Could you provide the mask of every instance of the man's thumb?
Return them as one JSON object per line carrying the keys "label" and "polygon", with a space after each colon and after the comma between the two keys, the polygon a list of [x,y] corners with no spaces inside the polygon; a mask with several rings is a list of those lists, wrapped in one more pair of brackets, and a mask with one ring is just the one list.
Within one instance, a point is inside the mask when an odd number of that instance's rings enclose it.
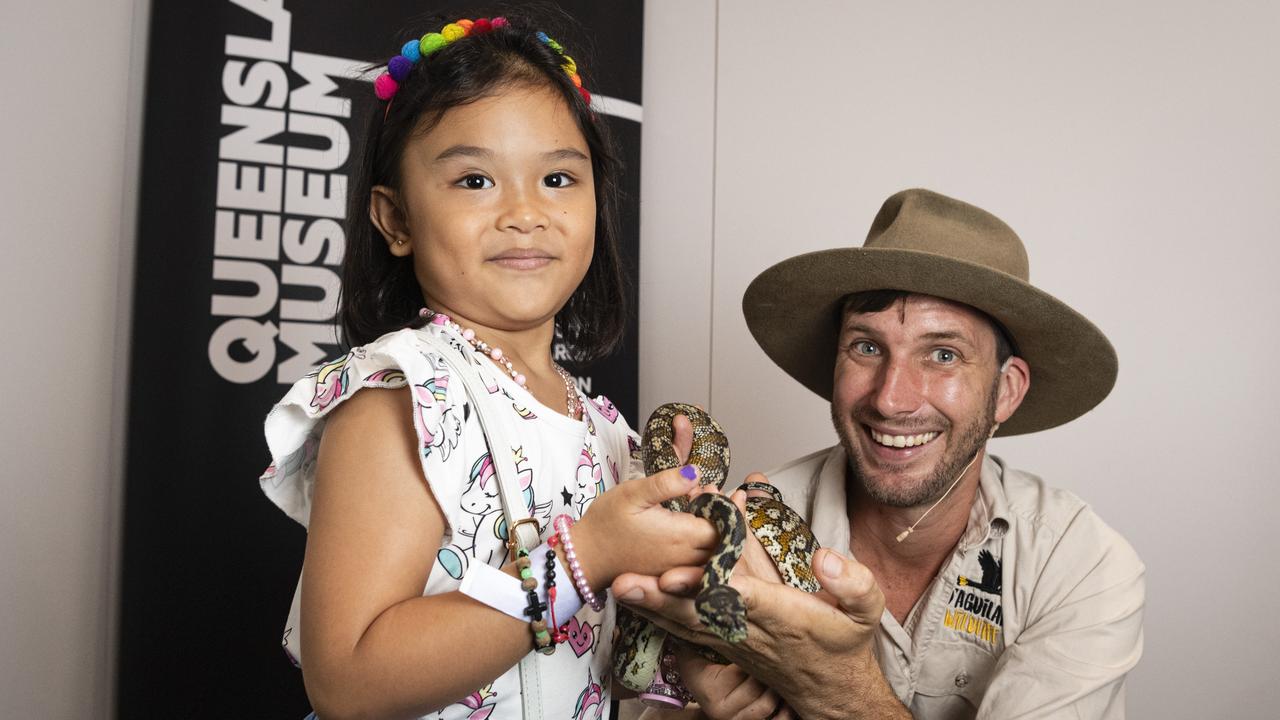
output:
{"label": "man's thumb", "polygon": [[828,548],[823,548],[816,553],[813,560],[813,568],[824,589],[834,597],[842,609],[856,620],[868,625],[878,625],[884,609],[884,597],[870,570],[865,566]]}

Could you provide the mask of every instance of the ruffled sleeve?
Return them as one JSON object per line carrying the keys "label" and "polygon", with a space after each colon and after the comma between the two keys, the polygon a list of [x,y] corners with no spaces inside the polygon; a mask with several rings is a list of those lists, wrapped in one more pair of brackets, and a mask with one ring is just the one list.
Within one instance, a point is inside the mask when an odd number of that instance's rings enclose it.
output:
{"label": "ruffled sleeve", "polygon": [[614,484],[646,476],[642,458],[640,436],[631,428],[626,419],[605,395],[598,395],[583,406],[588,409],[592,432],[600,426],[609,448],[609,461]]}
{"label": "ruffled sleeve", "polygon": [[419,343],[413,330],[403,330],[388,335],[367,346],[353,348],[342,357],[325,364],[300,379],[268,414],[264,430],[273,461],[259,479],[265,495],[290,517],[305,526],[309,523],[317,450],[328,414],[358,391],[368,388],[409,388],[411,407],[405,410],[410,413],[419,445],[419,456],[428,486],[442,508],[456,507],[462,484],[451,477],[462,469],[454,467],[467,410],[465,393],[460,383],[451,386],[449,365],[435,352]]}

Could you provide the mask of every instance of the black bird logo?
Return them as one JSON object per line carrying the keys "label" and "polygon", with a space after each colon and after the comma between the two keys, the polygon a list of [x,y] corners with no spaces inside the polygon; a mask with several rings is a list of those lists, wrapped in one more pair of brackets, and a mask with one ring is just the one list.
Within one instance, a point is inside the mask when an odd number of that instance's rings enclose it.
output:
{"label": "black bird logo", "polygon": [[978,558],[982,571],[982,578],[980,582],[974,582],[969,578],[963,575],[958,578],[958,585],[967,586],[993,594],[1000,595],[1002,588],[1002,582],[1001,561],[996,559],[989,550],[982,550]]}

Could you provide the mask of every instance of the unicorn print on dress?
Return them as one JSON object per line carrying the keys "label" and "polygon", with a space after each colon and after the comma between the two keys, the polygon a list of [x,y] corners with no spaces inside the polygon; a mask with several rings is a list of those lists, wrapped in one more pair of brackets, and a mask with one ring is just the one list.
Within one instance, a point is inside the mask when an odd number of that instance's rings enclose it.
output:
{"label": "unicorn print on dress", "polygon": [[363,383],[367,386],[371,386],[387,388],[398,388],[404,386],[407,381],[405,374],[400,370],[396,368],[386,368],[377,371],[364,378]]}
{"label": "unicorn print on dress", "polygon": [[496,694],[492,689],[492,682],[479,690],[472,693],[458,703],[463,705],[471,710],[467,720],[487,720],[496,706]]}
{"label": "unicorn print on dress", "polygon": [[[437,560],[452,578],[461,579],[465,574],[471,560],[476,559],[477,538],[486,527],[491,526],[497,535],[502,519],[499,491],[490,454],[486,453],[475,461],[469,473],[469,479],[461,498],[461,507],[467,515],[461,521],[467,524],[456,529],[455,541],[437,551]],[[498,548],[479,560],[492,565],[493,554],[502,550]]]}
{"label": "unicorn print on dress", "polygon": [[576,720],[600,720],[604,707],[604,694],[601,685],[595,681],[589,669],[588,671],[587,685],[578,697],[572,718]]}
{"label": "unicorn print on dress", "polygon": [[605,492],[605,485],[602,475],[602,468],[591,445],[587,444],[582,448],[576,474],[577,490],[575,497],[579,517],[585,513],[588,506],[595,498]]}
{"label": "unicorn print on dress", "polygon": [[[259,479],[261,484],[275,488],[299,472],[309,473],[317,460],[319,441],[313,430],[305,438],[301,447],[285,457],[281,465],[273,463],[263,472]],[[310,501],[313,485],[308,483],[305,487],[306,499]]]}
{"label": "unicorn print on dress", "polygon": [[535,414],[525,406],[519,404],[511,394],[503,388],[502,393],[507,399],[511,401],[513,409],[523,420],[532,420],[537,418],[537,415]]}
{"label": "unicorn print on dress", "polygon": [[[516,470],[522,497],[531,517],[539,520],[541,525],[545,527],[549,524],[551,519],[552,501],[538,504],[533,485],[534,481],[534,471],[529,465],[523,446],[513,449]],[[504,518],[499,538],[505,542],[507,538]]]}
{"label": "unicorn print on dress", "polygon": [[619,416],[619,412],[612,402],[605,395],[599,395],[591,400],[591,401],[603,417],[611,423],[616,423]]}
{"label": "unicorn print on dress", "polygon": [[432,356],[431,360],[433,365],[433,376],[422,384],[412,386],[414,401],[414,422],[420,438],[424,458],[434,450],[439,450],[442,460],[447,460],[459,441],[463,428],[462,420],[457,415],[456,408],[446,402],[449,382],[449,370],[443,359]]}
{"label": "unicorn print on dress", "polygon": [[363,360],[367,356],[363,347],[357,347],[351,349],[345,356],[324,365],[305,377],[315,377],[315,387],[310,406],[321,413],[336,400],[344,395],[350,389],[349,372],[349,363],[353,360]]}

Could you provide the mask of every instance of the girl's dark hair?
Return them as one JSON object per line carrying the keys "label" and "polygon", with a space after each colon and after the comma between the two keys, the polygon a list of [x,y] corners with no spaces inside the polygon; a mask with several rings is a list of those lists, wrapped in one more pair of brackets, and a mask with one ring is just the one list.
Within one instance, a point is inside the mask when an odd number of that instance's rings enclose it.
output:
{"label": "girl's dark hair", "polygon": [[[549,87],[564,99],[590,149],[596,201],[596,233],[593,259],[584,278],[556,317],[556,329],[574,362],[590,362],[611,353],[621,344],[629,311],[626,280],[618,247],[618,156],[604,122],[597,118],[562,67],[563,57],[535,35],[540,30],[562,40],[563,27],[549,29],[543,17],[535,27],[528,12],[507,13],[507,26],[460,39],[418,61],[399,87],[384,118],[385,103],[368,94],[371,109],[350,190],[339,311],[342,340],[348,347],[367,343],[386,333],[416,323],[423,300],[410,257],[393,257],[369,216],[370,191],[375,184],[399,188],[401,157],[407,143],[417,133],[431,131],[448,109],[477,101],[509,86],[533,84]],[[404,34],[400,44],[429,31],[438,31],[448,20],[434,19]],[[558,26],[569,22],[560,12]],[[584,63],[578,63],[580,78]]]}

